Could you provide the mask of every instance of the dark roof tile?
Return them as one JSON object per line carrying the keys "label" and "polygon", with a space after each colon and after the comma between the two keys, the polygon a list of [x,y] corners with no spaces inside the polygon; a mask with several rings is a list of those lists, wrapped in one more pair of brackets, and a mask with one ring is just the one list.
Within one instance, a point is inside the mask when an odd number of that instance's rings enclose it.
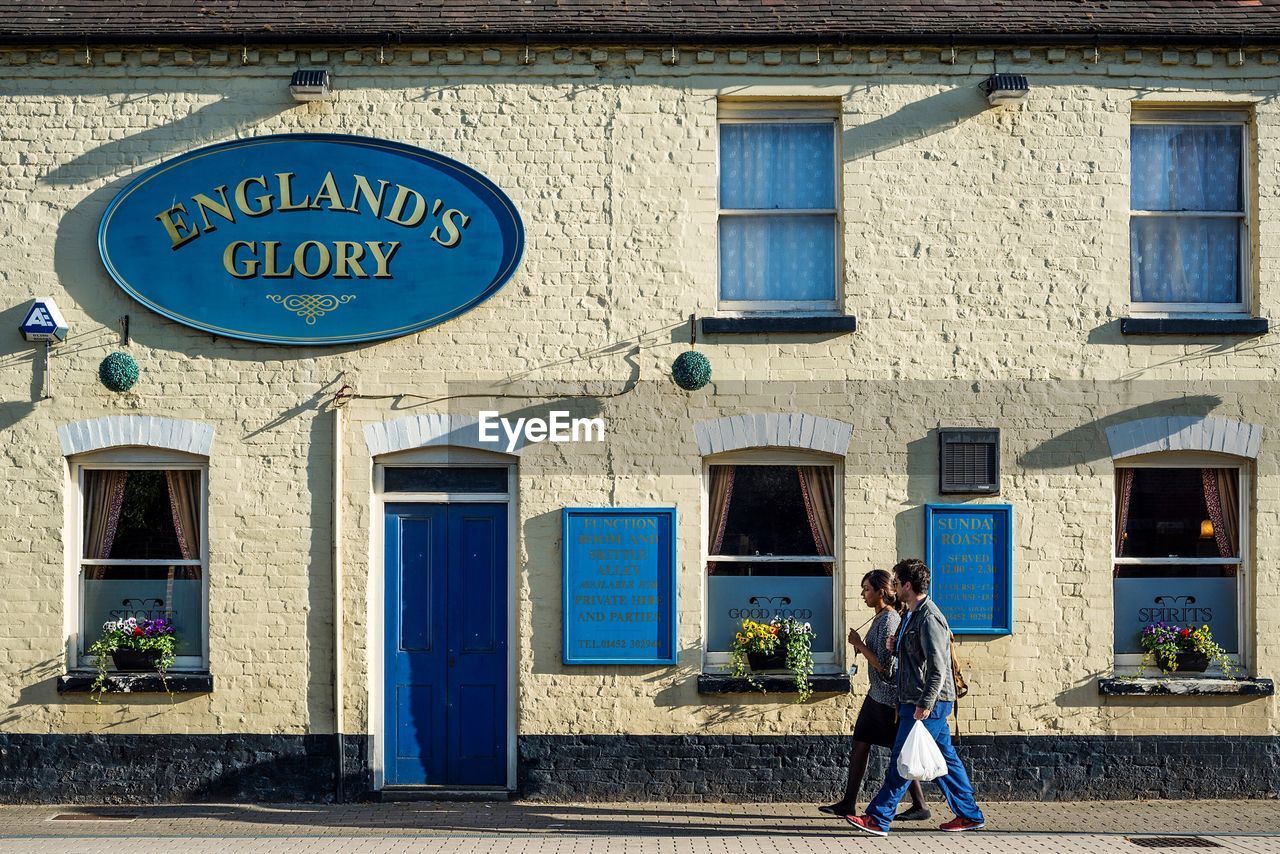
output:
{"label": "dark roof tile", "polygon": [[861,2],[854,0],[428,0],[206,0],[193,3],[162,0],[0,0],[0,39],[7,41],[83,42],[202,41],[218,39],[364,41],[461,41],[469,38],[509,41],[585,38],[623,42],[900,41],[971,41],[1017,37],[1026,41],[1070,38],[1142,41],[1269,42],[1280,39],[1280,0],[898,0],[894,2]]}

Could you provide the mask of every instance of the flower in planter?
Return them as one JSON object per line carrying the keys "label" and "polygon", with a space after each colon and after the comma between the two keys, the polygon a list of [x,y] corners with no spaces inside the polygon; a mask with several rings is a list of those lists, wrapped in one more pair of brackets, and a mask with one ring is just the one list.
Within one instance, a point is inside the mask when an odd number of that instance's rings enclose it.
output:
{"label": "flower in planter", "polygon": [[1197,628],[1168,625],[1162,622],[1147,625],[1140,634],[1140,644],[1144,651],[1140,671],[1155,663],[1165,675],[1177,670],[1179,654],[1192,654],[1202,656],[1212,664],[1217,666],[1227,678],[1234,678],[1234,667],[1229,660],[1225,651],[1214,639],[1211,631],[1207,625]]}
{"label": "flower in planter", "polygon": [[86,650],[93,659],[98,672],[91,688],[91,694],[97,702],[106,690],[109,670],[108,665],[112,654],[123,651],[132,651],[156,656],[155,667],[162,677],[175,662],[178,639],[176,631],[171,621],[163,618],[138,620],[133,618],[104,622],[101,636]]}
{"label": "flower in planter", "polygon": [[745,619],[731,644],[730,653],[731,674],[736,678],[746,678],[753,687],[763,691],[764,687],[748,666],[748,656],[752,654],[775,655],[782,653],[785,668],[793,673],[796,686],[796,702],[804,702],[813,694],[809,678],[813,671],[812,641],[813,633],[810,623],[802,623],[791,617],[783,618],[774,617],[768,624]]}

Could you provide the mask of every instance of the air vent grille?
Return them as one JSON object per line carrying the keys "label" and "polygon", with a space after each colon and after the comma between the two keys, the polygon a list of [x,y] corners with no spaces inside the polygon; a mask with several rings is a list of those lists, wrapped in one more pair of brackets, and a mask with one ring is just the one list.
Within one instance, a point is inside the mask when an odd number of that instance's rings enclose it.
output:
{"label": "air vent grille", "polygon": [[999,431],[991,429],[969,430],[940,430],[940,480],[939,491],[944,494],[957,493],[997,494],[999,490]]}

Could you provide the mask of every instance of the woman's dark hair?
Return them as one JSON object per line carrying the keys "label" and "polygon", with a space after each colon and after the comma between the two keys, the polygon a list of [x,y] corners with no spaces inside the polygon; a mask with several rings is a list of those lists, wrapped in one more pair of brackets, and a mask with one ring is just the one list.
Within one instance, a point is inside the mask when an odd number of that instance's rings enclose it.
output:
{"label": "woman's dark hair", "polygon": [[876,569],[869,572],[864,575],[861,582],[870,584],[872,588],[880,593],[885,603],[896,610],[900,611],[904,608],[898,600],[892,584],[892,577],[888,571]]}
{"label": "woman's dark hair", "polygon": [[910,583],[914,592],[918,596],[923,596],[928,594],[930,582],[930,570],[924,562],[916,558],[904,560],[895,565],[893,571],[900,584]]}

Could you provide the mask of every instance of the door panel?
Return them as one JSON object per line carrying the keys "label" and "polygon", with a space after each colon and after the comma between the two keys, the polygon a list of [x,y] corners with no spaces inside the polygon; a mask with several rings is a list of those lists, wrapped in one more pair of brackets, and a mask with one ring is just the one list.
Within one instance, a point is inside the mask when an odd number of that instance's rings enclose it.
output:
{"label": "door panel", "polygon": [[388,783],[406,785],[443,781],[447,759],[440,734],[446,725],[445,705],[447,656],[442,654],[446,644],[443,608],[446,581],[447,543],[447,508],[436,505],[389,505],[386,518],[386,684],[387,692],[385,732],[389,740],[385,775]]}
{"label": "door panel", "polygon": [[506,783],[507,629],[507,509],[505,504],[388,504],[386,510],[387,703],[385,780],[388,785],[440,784],[469,785],[502,785]]}
{"label": "door panel", "polygon": [[447,671],[451,708],[448,764],[452,783],[468,785],[496,784],[505,780],[506,654],[505,610],[507,565],[506,506],[491,504],[455,504],[449,506],[450,612],[449,642],[456,665]]}

